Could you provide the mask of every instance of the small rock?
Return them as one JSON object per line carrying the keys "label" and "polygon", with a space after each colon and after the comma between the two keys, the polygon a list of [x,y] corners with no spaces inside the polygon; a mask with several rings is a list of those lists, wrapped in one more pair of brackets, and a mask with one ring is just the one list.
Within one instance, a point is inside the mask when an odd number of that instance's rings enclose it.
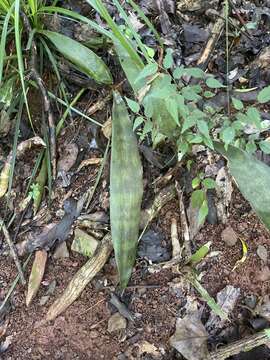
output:
{"label": "small rock", "polygon": [[61,243],[57,246],[57,247],[53,255],[53,256],[55,259],[64,258],[69,258],[69,252],[65,241]]}
{"label": "small rock", "polygon": [[40,307],[41,306],[44,306],[47,302],[48,301],[50,296],[48,295],[44,295],[46,296],[42,296],[39,302]]}
{"label": "small rock", "polygon": [[267,261],[268,255],[266,247],[262,245],[259,245],[257,249],[257,254],[260,258],[262,261],[266,263]]}
{"label": "small rock", "polygon": [[110,318],[108,322],[108,332],[112,333],[113,332],[125,329],[127,326],[127,320],[118,312],[114,314],[110,317]]}
{"label": "small rock", "polygon": [[222,240],[230,247],[235,245],[238,239],[238,237],[234,230],[233,231],[232,227],[228,226],[222,231],[221,236]]}
{"label": "small rock", "polygon": [[270,270],[268,266],[264,266],[261,271],[259,271],[256,277],[256,280],[259,281],[263,282],[265,281],[269,281],[270,279]]}

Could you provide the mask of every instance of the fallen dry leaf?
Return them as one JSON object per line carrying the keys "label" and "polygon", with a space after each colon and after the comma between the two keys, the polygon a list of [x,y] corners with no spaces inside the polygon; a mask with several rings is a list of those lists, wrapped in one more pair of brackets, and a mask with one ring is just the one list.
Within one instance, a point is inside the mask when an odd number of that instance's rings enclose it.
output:
{"label": "fallen dry leaf", "polygon": [[108,332],[112,333],[113,332],[123,330],[126,328],[127,324],[127,320],[118,312],[114,314],[109,318],[108,325]]}
{"label": "fallen dry leaf", "polygon": [[91,158],[89,159],[83,160],[78,167],[77,171],[76,171],[77,173],[84,167],[91,165],[96,165],[100,164],[100,163],[102,159],[100,158]]}
{"label": "fallen dry leaf", "polygon": [[26,299],[26,305],[29,306],[32,301],[37,293],[39,289],[45,270],[45,268],[47,260],[47,252],[44,250],[39,250],[35,252],[35,257],[31,272],[29,279],[28,288]]}
{"label": "fallen dry leaf", "polygon": [[187,315],[182,319],[178,318],[176,322],[176,330],[174,334],[170,339],[170,345],[173,347],[188,360],[205,360],[210,359],[209,354],[207,347],[207,342],[208,334],[205,329],[204,326],[199,318],[195,313],[191,315]]}
{"label": "fallen dry leaf", "polygon": [[75,163],[78,155],[79,150],[77,144],[73,143],[69,144],[66,144],[65,146],[58,162],[58,172],[63,172],[61,171],[68,172]]}

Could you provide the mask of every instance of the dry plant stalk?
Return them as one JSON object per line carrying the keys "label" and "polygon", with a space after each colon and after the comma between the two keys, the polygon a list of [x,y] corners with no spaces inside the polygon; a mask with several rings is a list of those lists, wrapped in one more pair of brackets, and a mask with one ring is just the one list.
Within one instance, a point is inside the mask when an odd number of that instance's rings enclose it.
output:
{"label": "dry plant stalk", "polygon": [[247,352],[251,350],[256,347],[267,344],[269,345],[270,343],[270,328],[268,328],[258,333],[240,340],[228,345],[221,348],[216,351],[210,353],[210,359],[213,360],[224,360],[234,355],[236,355],[240,353],[241,352]]}
{"label": "dry plant stalk", "polygon": [[113,248],[110,234],[107,234],[103,239],[99,245],[93,257],[88,260],[85,265],[81,267],[70,282],[60,298],[55,301],[50,307],[46,315],[46,320],[49,321],[54,319],[69,307],[80,295],[86,286],[103,267],[110,255]]}

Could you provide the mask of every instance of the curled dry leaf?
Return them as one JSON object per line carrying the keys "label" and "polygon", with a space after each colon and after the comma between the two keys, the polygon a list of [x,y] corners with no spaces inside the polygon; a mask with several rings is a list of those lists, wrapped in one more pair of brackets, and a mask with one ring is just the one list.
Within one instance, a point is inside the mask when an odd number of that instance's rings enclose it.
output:
{"label": "curled dry leaf", "polygon": [[32,301],[37,293],[39,289],[45,270],[45,268],[47,260],[47,252],[44,250],[38,250],[37,252],[36,250],[34,261],[32,267],[31,273],[29,278],[28,289],[26,299],[26,305],[29,306]]}
{"label": "curled dry leaf", "polygon": [[78,167],[77,171],[76,171],[77,173],[83,168],[90,165],[97,165],[101,163],[102,159],[103,158],[91,158],[89,159],[83,160]]}

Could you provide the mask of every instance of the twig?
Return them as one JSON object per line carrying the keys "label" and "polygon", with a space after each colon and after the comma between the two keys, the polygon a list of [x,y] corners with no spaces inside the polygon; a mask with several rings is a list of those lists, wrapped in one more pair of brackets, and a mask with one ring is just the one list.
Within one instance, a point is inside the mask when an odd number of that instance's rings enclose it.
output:
{"label": "twig", "polygon": [[17,254],[16,249],[12,241],[8,231],[4,222],[1,218],[0,220],[0,228],[2,228],[4,236],[9,246],[11,255],[17,268],[19,276],[20,279],[22,284],[25,285],[26,283],[26,282],[22,268]]}
{"label": "twig", "polygon": [[270,328],[268,328],[258,333],[240,340],[232,343],[219,349],[215,351],[210,353],[210,359],[213,360],[224,360],[232,356],[240,353],[241,352],[246,352],[251,350],[256,347],[270,343]]}
{"label": "twig", "polygon": [[[50,150],[52,165],[52,171],[53,177],[55,180],[57,171],[56,164],[56,136],[55,123],[53,113],[50,102],[48,92],[46,88],[45,84],[37,70],[37,46],[33,36],[31,43],[31,55],[29,64],[31,77],[35,80],[39,88],[42,95],[44,111],[48,122],[47,126],[48,136],[50,144]],[[29,37],[32,32],[32,29],[29,21],[26,15],[22,11],[21,14],[24,25]]]}
{"label": "twig", "polygon": [[185,254],[187,258],[190,258],[192,254],[191,252],[190,239],[189,228],[186,216],[185,209],[183,201],[183,193],[178,182],[176,182],[175,185],[176,190],[178,195],[179,203],[180,216],[181,224],[182,238],[184,243],[185,249]]}
{"label": "twig", "polygon": [[174,258],[181,255],[181,248],[178,235],[177,226],[177,222],[176,218],[172,218],[171,223],[171,233],[172,251],[172,257]]}
{"label": "twig", "polygon": [[210,57],[210,56],[213,51],[218,40],[222,33],[224,26],[224,19],[219,17],[213,27],[211,35],[209,39],[208,40],[207,44],[202,53],[198,61],[197,60],[197,65],[201,67],[204,71],[207,67]]}

